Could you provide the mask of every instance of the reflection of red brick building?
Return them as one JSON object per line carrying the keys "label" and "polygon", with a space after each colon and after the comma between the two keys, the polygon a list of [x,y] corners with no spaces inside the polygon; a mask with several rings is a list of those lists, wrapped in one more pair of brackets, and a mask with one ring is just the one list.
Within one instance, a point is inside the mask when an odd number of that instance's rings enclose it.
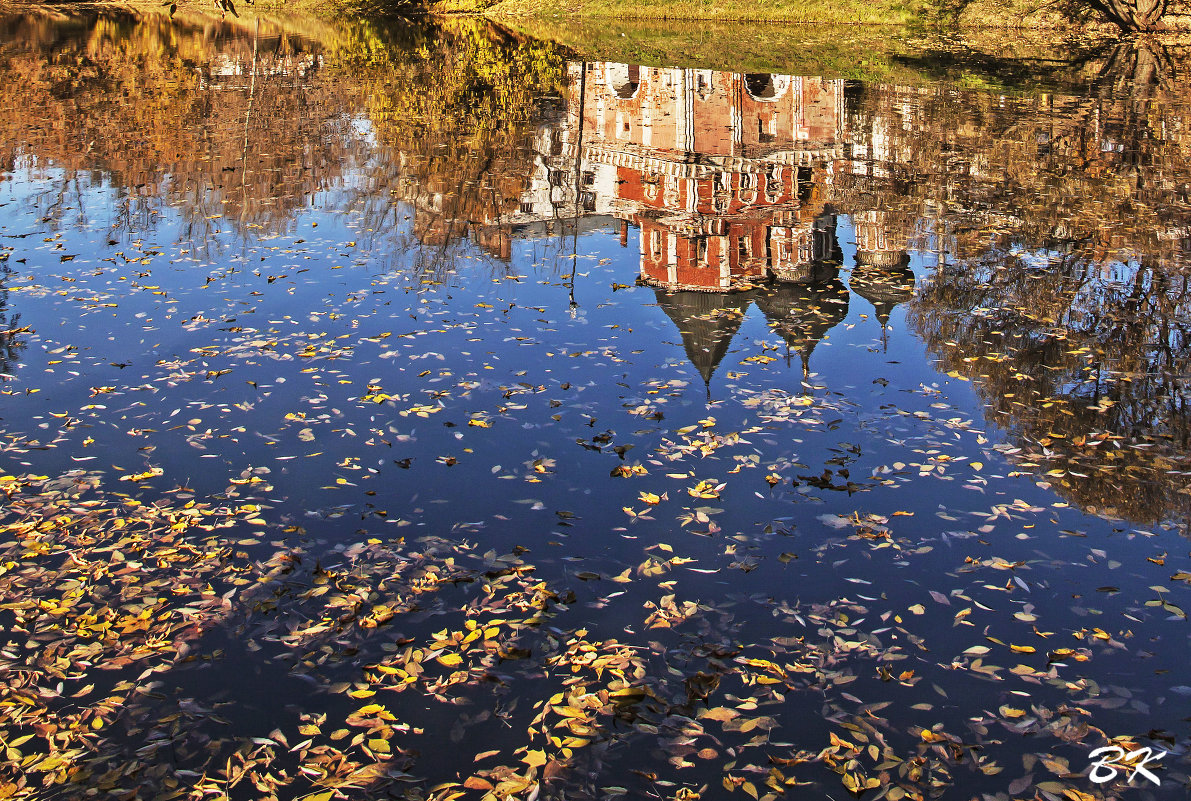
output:
{"label": "reflection of red brick building", "polygon": [[725,291],[772,277],[807,281],[810,264],[834,255],[834,223],[821,200],[822,189],[829,181],[843,134],[843,86],[841,81],[765,74],[747,75],[701,70],[663,69],[604,63],[574,64],[573,86],[584,88],[582,100],[570,104],[573,126],[582,114],[584,168],[591,191],[611,193],[613,214],[641,226],[641,279],[665,287]]}
{"label": "reflection of red brick building", "polygon": [[704,70],[641,67],[606,62],[587,63],[586,81],[576,81],[587,87],[584,102],[584,131],[594,141],[648,148],[657,152],[696,153],[711,156],[759,157],[775,151],[786,150],[797,144],[834,145],[840,138],[843,115],[843,81],[811,77],[732,73]]}

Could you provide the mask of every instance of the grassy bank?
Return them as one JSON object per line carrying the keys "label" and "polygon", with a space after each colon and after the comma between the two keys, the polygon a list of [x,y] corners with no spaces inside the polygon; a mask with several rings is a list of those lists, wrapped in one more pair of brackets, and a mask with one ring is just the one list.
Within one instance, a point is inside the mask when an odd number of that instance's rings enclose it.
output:
{"label": "grassy bank", "polygon": [[[648,20],[702,20],[832,24],[901,25],[910,24],[919,18],[924,9],[920,0],[842,0],[832,3],[807,3],[800,0],[772,0],[766,4],[746,0],[619,0],[501,0],[487,9],[487,13],[500,17],[535,17],[602,18]],[[477,0],[450,0],[460,5]]]}
{"label": "grassy bank", "polygon": [[1086,77],[1082,66],[1105,39],[1084,33],[1048,31],[1020,31],[1010,38],[995,29],[970,29],[961,33],[874,25],[854,26],[759,26],[728,22],[557,19],[502,17],[500,23],[525,36],[553,41],[567,48],[576,59],[603,60],[657,67],[676,66],[743,72],[772,72],[910,85],[943,81],[963,87],[1003,91],[1054,91],[1079,85]]}
{"label": "grassy bank", "polygon": [[915,73],[898,63],[903,51],[900,40],[889,34],[901,32],[884,25],[846,26],[801,26],[789,31],[789,36],[774,36],[774,29],[728,22],[556,19],[505,17],[500,21],[523,35],[554,41],[574,52],[576,58],[656,66],[684,66],[740,72],[777,72],[911,83]]}
{"label": "grassy bank", "polygon": [[831,3],[809,3],[798,0],[773,0],[767,3],[741,0],[440,0],[431,4],[431,10],[440,13],[483,13],[496,19],[590,20],[757,22],[791,24],[909,26],[928,24],[959,25],[963,27],[1030,28],[1083,27],[1095,20],[1071,20],[1053,10],[1054,4],[1031,0],[843,0]]}
{"label": "grassy bank", "polygon": [[[1116,28],[1090,14],[1070,18],[1056,10],[1056,3],[1042,0],[840,0],[834,3],[807,3],[796,0],[776,0],[763,4],[747,0],[254,0],[231,0],[240,16],[267,13],[310,15],[326,18],[343,17],[436,14],[481,14],[510,27],[533,28],[536,34],[550,39],[561,24],[560,37],[568,40],[579,23],[598,23],[583,33],[607,41],[611,30],[631,29],[661,23],[754,23],[837,27],[831,39],[824,38],[827,60],[843,26],[871,28],[862,36],[843,36],[848,40],[880,40],[890,28],[942,28],[965,31],[992,30],[1063,30],[1087,33],[1116,33]],[[34,9],[51,13],[70,13],[87,7],[121,8],[143,12],[164,8],[159,0],[0,0],[0,13],[23,13]],[[1191,0],[1173,0],[1171,11],[1163,19],[1171,31],[1191,31]],[[179,10],[220,13],[209,0],[177,0]]]}
{"label": "grassy bank", "polygon": [[[437,0],[430,9],[444,13],[482,13],[495,19],[593,20],[753,22],[787,24],[907,26],[941,26],[965,30],[1075,30],[1092,33],[1118,31],[1116,26],[1104,20],[1085,3],[1066,3],[1059,0],[868,0],[839,0],[833,3],[809,3],[796,0],[775,0],[760,4],[750,0]],[[1191,0],[1173,0],[1163,23],[1168,31],[1191,31]]]}

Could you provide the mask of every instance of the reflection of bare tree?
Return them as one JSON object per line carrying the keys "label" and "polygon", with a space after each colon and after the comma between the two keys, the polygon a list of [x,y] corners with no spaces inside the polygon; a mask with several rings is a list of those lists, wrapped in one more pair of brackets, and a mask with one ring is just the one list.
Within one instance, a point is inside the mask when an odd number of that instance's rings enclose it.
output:
{"label": "reflection of bare tree", "polygon": [[1191,299],[1188,233],[1191,229],[1191,137],[1187,135],[1185,66],[1171,50],[1149,41],[1116,44],[1081,61],[1082,90],[1075,94],[1016,96],[907,87],[856,87],[851,110],[856,138],[851,169],[839,182],[840,205],[847,210],[888,209],[900,242],[940,252],[942,265],[911,304],[910,321],[944,366],[974,380],[993,420],[1011,431],[1021,465],[1050,475],[1068,497],[1087,508],[1140,521],[1191,516],[1191,498],[1184,490],[1191,433]]}
{"label": "reflection of bare tree", "polygon": [[6,262],[0,261],[0,375],[6,376],[12,372],[19,360],[21,351],[25,345],[24,339],[20,336],[24,330],[20,322],[21,313],[10,311],[8,304],[9,292],[5,285],[13,272]]}
{"label": "reflection of bare tree", "polygon": [[1085,251],[1055,252],[1044,266],[1005,254],[941,269],[913,302],[910,320],[930,349],[943,360],[943,367],[973,378],[993,420],[1011,430],[1023,453],[1017,458],[1040,472],[1055,471],[1057,483],[1068,497],[1088,509],[1142,521],[1191,516],[1184,471],[1191,469],[1191,290],[1186,273],[1172,273],[1149,264],[1119,265],[1110,275]]}

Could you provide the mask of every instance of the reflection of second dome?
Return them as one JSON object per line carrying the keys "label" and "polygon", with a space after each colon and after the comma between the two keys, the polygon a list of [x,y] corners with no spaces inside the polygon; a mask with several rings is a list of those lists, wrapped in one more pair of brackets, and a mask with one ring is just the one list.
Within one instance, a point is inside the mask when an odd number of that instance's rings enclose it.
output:
{"label": "reflection of second dome", "polygon": [[804,283],[779,282],[756,291],[754,302],[764,315],[770,328],[787,343],[787,365],[791,363],[792,354],[797,353],[800,357],[804,380],[810,374],[810,358],[815,348],[831,329],[846,318],[849,306],[849,293],[847,287],[834,273],[837,268],[833,268],[830,279]]}

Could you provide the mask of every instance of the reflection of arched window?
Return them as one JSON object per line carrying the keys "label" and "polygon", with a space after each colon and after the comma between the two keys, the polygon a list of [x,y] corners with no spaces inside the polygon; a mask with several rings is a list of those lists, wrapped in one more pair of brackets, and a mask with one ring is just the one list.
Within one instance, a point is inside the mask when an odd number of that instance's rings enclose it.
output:
{"label": "reflection of arched window", "polygon": [[695,76],[696,92],[700,100],[708,100],[714,91],[713,78],[713,73],[709,70],[695,70]]}
{"label": "reflection of arched window", "polygon": [[634,97],[639,89],[640,81],[640,67],[636,65],[617,64],[609,64],[607,73],[608,77],[608,83],[617,97],[627,99]]}
{"label": "reflection of arched window", "polygon": [[782,97],[789,87],[789,77],[764,73],[759,74],[745,74],[745,88],[750,97],[755,100],[772,102]]}
{"label": "reflection of arched window", "polygon": [[655,173],[644,173],[641,178],[644,197],[648,200],[655,200],[658,195],[659,189],[662,179],[660,175]]}
{"label": "reflection of arched window", "polygon": [[755,203],[756,197],[756,182],[755,177],[752,173],[746,172],[741,172],[739,179],[740,190],[739,194],[741,201],[747,204]]}
{"label": "reflection of arched window", "polygon": [[651,256],[654,261],[660,260],[662,253],[660,235],[658,231],[655,230],[650,232],[650,250]]}
{"label": "reflection of arched window", "polygon": [[663,202],[668,208],[677,208],[679,201],[679,179],[675,176],[668,175],[665,179]]}
{"label": "reflection of arched window", "polygon": [[783,191],[783,170],[780,165],[774,164],[769,166],[769,170],[766,179],[765,192],[767,201],[775,203]]}

